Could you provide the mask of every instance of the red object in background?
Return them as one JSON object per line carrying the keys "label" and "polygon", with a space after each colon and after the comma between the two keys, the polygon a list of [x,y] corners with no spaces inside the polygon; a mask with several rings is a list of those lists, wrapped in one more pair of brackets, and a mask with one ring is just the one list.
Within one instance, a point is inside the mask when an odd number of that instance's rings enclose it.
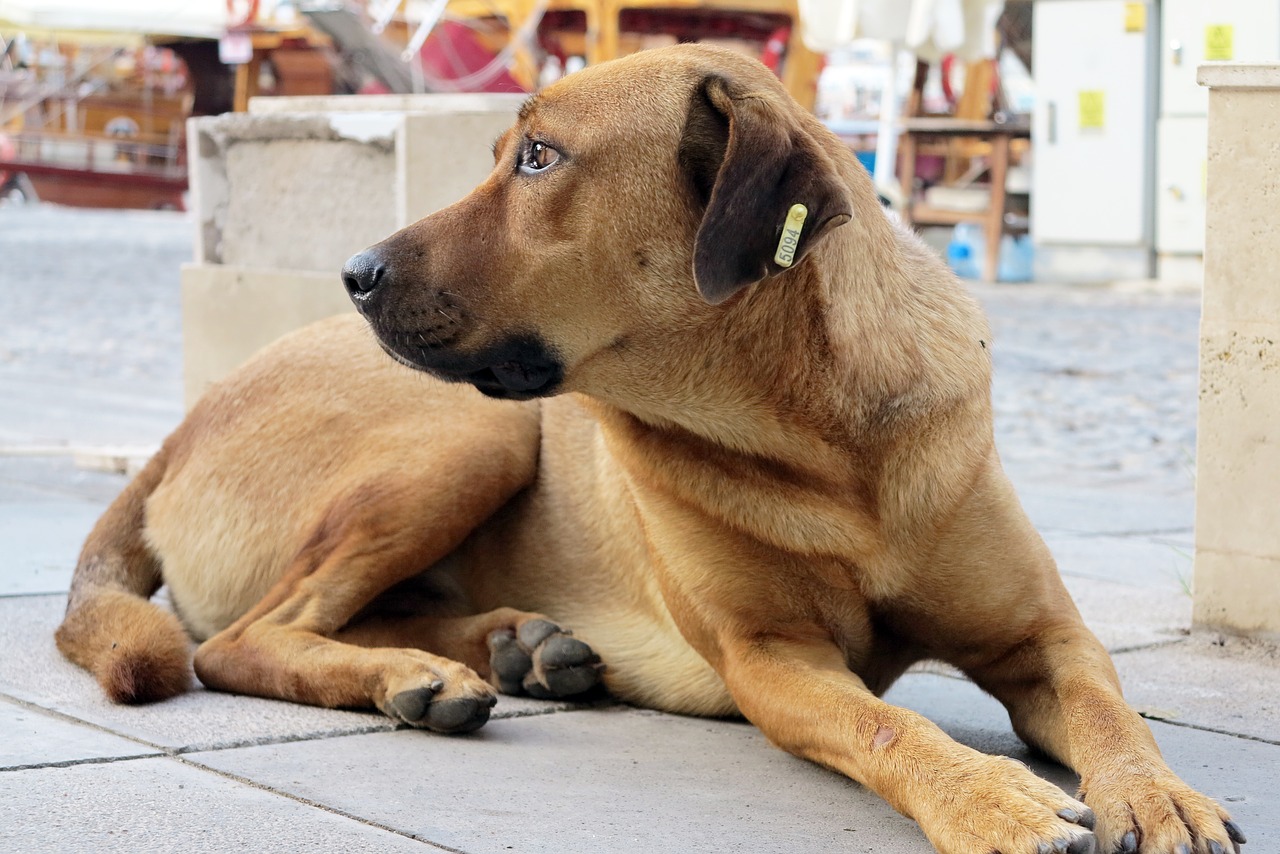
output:
{"label": "red object in background", "polygon": [[779,75],[781,61],[785,53],[791,34],[790,26],[783,26],[771,33],[763,48],[760,58],[762,63],[772,71],[775,75]]}
{"label": "red object in background", "polygon": [[[17,147],[9,137],[0,132],[0,161],[9,161],[15,159],[17,154]],[[0,188],[6,183],[9,177],[9,173],[0,169]]]}
{"label": "red object in background", "polygon": [[951,75],[954,67],[955,57],[953,54],[947,54],[942,57],[940,68],[940,81],[942,92],[949,106],[953,109],[956,102],[956,98],[951,81]]}
{"label": "red object in background", "polygon": [[[432,76],[448,80],[464,77],[482,69],[493,60],[494,55],[483,46],[474,32],[464,24],[452,21],[442,21],[436,27],[422,48],[420,54],[424,69]],[[468,91],[508,93],[519,93],[527,91],[504,68],[497,71],[492,77],[476,87],[467,87]]]}
{"label": "red object in background", "polygon": [[226,8],[228,16],[228,30],[236,30],[250,28],[257,18],[259,9],[259,0],[226,0]]}

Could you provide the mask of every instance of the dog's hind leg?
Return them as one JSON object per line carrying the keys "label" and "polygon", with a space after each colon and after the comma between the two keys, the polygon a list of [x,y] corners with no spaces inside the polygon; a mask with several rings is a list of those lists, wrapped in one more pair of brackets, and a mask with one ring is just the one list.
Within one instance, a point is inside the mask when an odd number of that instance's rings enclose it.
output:
{"label": "dog's hind leg", "polygon": [[570,697],[588,691],[599,683],[603,667],[595,650],[545,616],[508,608],[502,608],[466,617],[442,617],[428,616],[396,617],[374,616],[356,623],[336,635],[340,641],[366,647],[410,646],[463,662],[504,693],[550,699]]}
{"label": "dog's hind leg", "polygon": [[176,616],[148,600],[161,585],[160,565],[144,538],[146,500],[165,475],[168,447],[157,453],[108,508],[87,538],[74,573],[66,616],[54,636],[59,650],[71,661],[92,672],[110,699],[124,704],[162,700],[186,690],[190,683],[190,640]]}
{"label": "dog's hind leg", "polygon": [[319,524],[282,577],[250,611],[196,650],[195,672],[210,688],[330,707],[376,707],[397,720],[436,731],[465,732],[483,725],[496,698],[494,688],[464,663],[409,646],[365,648],[335,639],[339,632],[382,592],[444,559],[480,524],[534,477],[538,440],[510,422],[477,425],[434,437],[428,476],[415,472],[420,460],[403,461],[411,475],[381,476],[351,483],[321,515]]}

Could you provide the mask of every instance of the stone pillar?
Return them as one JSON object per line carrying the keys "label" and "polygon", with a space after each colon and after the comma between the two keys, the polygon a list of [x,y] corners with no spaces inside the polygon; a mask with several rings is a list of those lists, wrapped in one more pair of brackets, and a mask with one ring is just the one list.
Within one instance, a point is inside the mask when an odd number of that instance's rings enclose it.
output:
{"label": "stone pillar", "polygon": [[463,197],[493,170],[491,143],[512,124],[523,95],[392,95],[254,99],[248,113],[191,119],[188,126],[191,207],[197,219],[195,263],[182,269],[185,401],[189,408],[207,387],[275,338],[306,324],[352,308],[338,277],[345,258],[424,216]]}
{"label": "stone pillar", "polygon": [[1200,384],[1197,459],[1194,617],[1196,624],[1242,633],[1280,637],[1280,65],[1228,64],[1202,66],[1198,80],[1209,89],[1206,253],[1200,352]]}

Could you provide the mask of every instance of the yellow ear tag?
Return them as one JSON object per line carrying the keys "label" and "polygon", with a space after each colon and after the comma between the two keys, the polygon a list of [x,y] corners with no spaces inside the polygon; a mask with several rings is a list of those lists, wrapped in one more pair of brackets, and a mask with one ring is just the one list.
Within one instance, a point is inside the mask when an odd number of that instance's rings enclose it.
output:
{"label": "yellow ear tag", "polygon": [[775,263],[784,268],[788,268],[793,264],[802,229],[808,213],[807,206],[797,203],[790,208],[783,228],[782,233],[774,258]]}

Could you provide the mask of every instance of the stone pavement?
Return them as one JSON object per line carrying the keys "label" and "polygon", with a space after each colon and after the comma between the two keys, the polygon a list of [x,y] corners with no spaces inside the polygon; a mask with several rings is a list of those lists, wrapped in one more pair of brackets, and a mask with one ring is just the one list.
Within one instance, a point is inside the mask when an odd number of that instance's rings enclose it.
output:
{"label": "stone pavement", "polygon": [[[396,728],[377,715],[316,709],[200,690],[158,705],[128,708],[106,704],[88,676],[60,659],[51,641],[80,541],[125,478],[76,466],[74,452],[118,446],[153,447],[181,417],[177,264],[189,256],[191,224],[176,214],[71,211],[47,207],[0,209],[0,800],[0,851],[273,851],[653,852],[929,852],[916,827],[853,782],[773,749],[749,724],[672,716],[610,704],[579,706],[502,699],[490,724],[472,736],[445,737]],[[1130,700],[1148,716],[1167,759],[1193,785],[1225,801],[1251,838],[1246,853],[1279,852],[1280,657],[1267,645],[1189,631],[1198,302],[1194,296],[1102,289],[977,287],[995,326],[997,432],[1004,459],[1034,520],[1045,534],[1087,619],[1113,652]],[[938,668],[909,673],[888,698],[922,712],[966,744],[1023,759],[1065,789],[1075,786],[1072,774],[1028,756],[998,703]]]}

